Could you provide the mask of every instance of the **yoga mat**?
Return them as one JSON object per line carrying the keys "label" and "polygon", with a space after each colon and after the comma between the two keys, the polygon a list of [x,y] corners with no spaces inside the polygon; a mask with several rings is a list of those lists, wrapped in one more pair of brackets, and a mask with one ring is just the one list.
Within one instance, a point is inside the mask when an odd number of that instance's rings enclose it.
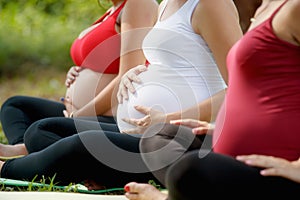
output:
{"label": "yoga mat", "polygon": [[59,192],[0,192],[0,199],[3,200],[129,200],[123,195],[111,195],[91,194],[73,193]]}

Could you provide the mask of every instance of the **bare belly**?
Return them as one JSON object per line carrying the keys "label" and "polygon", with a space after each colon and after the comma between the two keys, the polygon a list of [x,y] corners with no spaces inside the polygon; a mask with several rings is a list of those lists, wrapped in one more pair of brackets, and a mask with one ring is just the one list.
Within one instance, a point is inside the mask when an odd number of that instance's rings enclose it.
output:
{"label": "bare belly", "polygon": [[[89,69],[83,69],[78,76],[73,84],[68,88],[67,88],[65,97],[70,99],[70,100],[75,108],[75,109],[79,109],[81,108],[89,102],[111,82],[116,76],[116,74],[104,74],[93,71]],[[105,114],[111,113],[111,111],[109,111]]]}

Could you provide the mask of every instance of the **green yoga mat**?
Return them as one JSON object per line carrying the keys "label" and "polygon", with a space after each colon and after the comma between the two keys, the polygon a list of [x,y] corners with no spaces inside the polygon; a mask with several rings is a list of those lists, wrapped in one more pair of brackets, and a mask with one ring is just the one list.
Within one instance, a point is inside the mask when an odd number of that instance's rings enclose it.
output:
{"label": "green yoga mat", "polygon": [[[51,186],[54,189],[58,189],[63,190],[68,189],[72,191],[73,187],[75,189],[73,190],[80,193],[93,194],[101,194],[113,192],[124,192],[124,189],[122,188],[114,188],[99,190],[87,190],[84,185],[78,184],[77,185],[71,186]],[[48,187],[50,188],[50,185],[41,183],[31,182],[18,180],[10,179],[0,178],[0,185],[18,187]]]}

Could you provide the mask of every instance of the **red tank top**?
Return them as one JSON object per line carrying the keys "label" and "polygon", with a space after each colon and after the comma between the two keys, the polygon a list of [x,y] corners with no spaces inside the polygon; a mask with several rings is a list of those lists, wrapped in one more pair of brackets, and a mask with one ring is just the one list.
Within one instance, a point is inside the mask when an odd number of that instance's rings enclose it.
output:
{"label": "red tank top", "polygon": [[115,29],[116,20],[120,12],[124,6],[126,1],[124,1],[113,13],[107,12],[92,25],[100,23],[98,26],[89,32],[81,38],[77,38],[73,43],[70,51],[72,59],[75,65],[87,68],[97,72],[111,74],[117,74],[119,71],[120,44],[120,34],[117,33]]}
{"label": "red tank top", "polygon": [[216,121],[216,127],[213,137],[213,151],[234,156],[253,153],[277,156],[291,160],[297,160],[300,156],[300,47],[284,41],[276,36],[273,31],[272,24],[272,20],[281,7],[279,7],[270,18],[255,28],[246,33],[242,39],[235,44],[228,54],[227,61],[229,73],[229,84],[226,99]]}

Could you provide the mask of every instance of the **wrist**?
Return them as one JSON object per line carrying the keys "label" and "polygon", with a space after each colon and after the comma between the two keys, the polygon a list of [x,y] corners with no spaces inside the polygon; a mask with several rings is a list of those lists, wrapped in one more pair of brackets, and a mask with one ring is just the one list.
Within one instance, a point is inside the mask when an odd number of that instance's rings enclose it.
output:
{"label": "wrist", "polygon": [[174,120],[181,119],[181,114],[177,112],[172,112],[174,113],[170,113],[166,114],[166,122],[169,123],[170,123],[171,120]]}

